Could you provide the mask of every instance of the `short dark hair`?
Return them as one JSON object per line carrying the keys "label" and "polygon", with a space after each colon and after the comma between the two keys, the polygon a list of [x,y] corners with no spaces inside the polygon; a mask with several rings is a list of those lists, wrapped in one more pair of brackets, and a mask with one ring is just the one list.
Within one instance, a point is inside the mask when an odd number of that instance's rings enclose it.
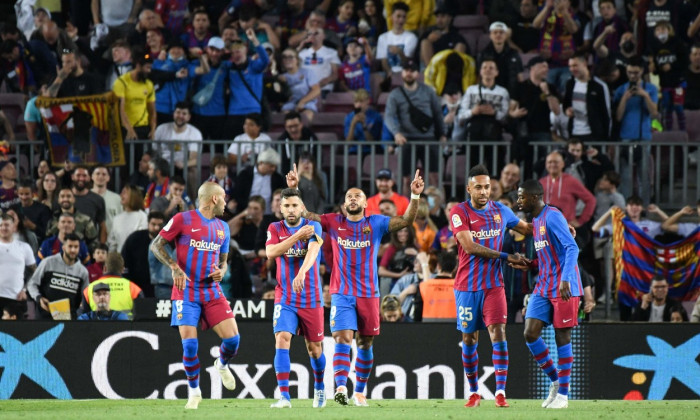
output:
{"label": "short dark hair", "polygon": [[641,197],[637,195],[633,195],[629,197],[628,196],[626,204],[637,205],[643,205],[643,201]]}
{"label": "short dark hair", "polygon": [[468,178],[471,178],[477,176],[490,176],[489,172],[485,165],[481,164],[480,164],[471,168],[468,174]]}
{"label": "short dark hair", "polygon": [[603,175],[608,181],[616,187],[620,185],[621,181],[621,175],[616,172],[612,170],[608,171],[606,171]]}
{"label": "short dark hair", "polygon": [[93,253],[97,250],[109,251],[109,247],[106,244],[100,243],[94,248]]}
{"label": "short dark hair", "polygon": [[248,204],[252,203],[250,202],[255,202],[261,205],[261,206],[264,212],[266,206],[266,202],[265,200],[262,196],[258,195],[254,195],[249,198]]}
{"label": "short dark hair", "polygon": [[80,238],[76,233],[69,233],[64,236],[64,240],[63,243],[67,242],[68,241],[76,241],[80,242],[81,239]]}
{"label": "short dark hair", "polygon": [[132,62],[135,65],[142,65],[149,64],[153,62],[153,57],[140,46],[136,46],[131,48]]}
{"label": "short dark hair", "polygon": [[6,212],[2,213],[0,213],[0,221],[3,220],[8,220],[14,222],[14,218],[9,214]]}
{"label": "short dark hair", "polygon": [[522,185],[518,188],[522,188],[525,193],[530,195],[539,196],[543,195],[544,191],[542,186],[540,182],[534,179],[529,179],[522,183]]}
{"label": "short dark hair", "polygon": [[407,3],[401,2],[397,2],[392,5],[392,9],[391,11],[392,13],[398,10],[404,10],[407,14],[410,8]]}
{"label": "short dark hair", "polygon": [[36,190],[36,184],[33,180],[29,179],[24,179],[20,181],[18,185],[18,188],[29,188],[33,190],[33,191]]}
{"label": "short dark hair", "polygon": [[294,197],[298,197],[301,201],[302,197],[301,192],[297,189],[287,188],[282,190],[281,194],[281,198],[284,199]]}
{"label": "short dark hair", "polygon": [[170,166],[168,162],[164,159],[160,158],[156,158],[156,159],[151,160],[154,166],[155,171],[160,171],[161,175],[166,177],[169,176],[170,172]]}
{"label": "short dark hair", "polygon": [[451,196],[445,203],[446,204],[451,202],[460,203],[465,201],[455,196]]}
{"label": "short dark hair", "polygon": [[[642,69],[643,71],[646,67],[646,64],[644,60],[641,56],[637,55],[634,55],[627,60],[627,62],[626,66],[629,67],[638,67]],[[612,0],[608,1],[612,2]]]}
{"label": "short dark hair", "polygon": [[443,251],[438,254],[438,264],[443,272],[453,272],[457,264],[457,259],[455,254],[447,251]]}
{"label": "short dark hair", "polygon": [[587,65],[588,63],[586,54],[582,52],[576,52],[571,58],[571,59],[575,59]]}
{"label": "short dark hair", "polygon": [[246,21],[251,19],[258,18],[260,14],[258,7],[254,4],[243,4],[238,10],[238,14],[239,20]]}
{"label": "short dark hair", "polygon": [[210,166],[210,167],[215,169],[218,166],[222,165],[228,167],[227,159],[224,156],[220,155],[216,155],[211,159]]}
{"label": "short dark hair", "polygon": [[396,203],[393,200],[389,199],[382,199],[379,203],[379,205],[386,203],[388,203],[396,207]]}
{"label": "short dark hair", "polygon": [[191,112],[191,103],[187,101],[180,101],[176,103],[175,108],[176,109],[185,109],[189,112]]}
{"label": "short dark hair", "polygon": [[170,183],[176,183],[181,185],[186,186],[186,182],[183,176],[178,175],[174,175],[174,176],[170,178]]}
{"label": "short dark hair", "polygon": [[[103,168],[107,170],[109,173],[109,166],[108,168],[105,164],[99,163],[97,164],[91,168],[90,173],[91,176],[95,171],[95,170],[99,168]],[[111,173],[110,174],[111,176]]]}
{"label": "short dark hair", "polygon": [[567,145],[567,150],[569,145],[580,144],[585,150],[585,145],[583,140],[577,137],[573,137],[569,139],[568,139],[566,143]]}
{"label": "short dark hair", "polygon": [[258,127],[262,127],[263,123],[262,117],[260,113],[250,113],[245,116],[245,119],[253,121]]}
{"label": "short dark hair", "polygon": [[10,316],[14,316],[18,319],[22,319],[24,315],[25,311],[25,307],[26,303],[17,301],[12,301],[4,305],[3,310],[7,312]]}
{"label": "short dark hair", "polygon": [[149,221],[153,219],[160,219],[164,221],[165,221],[166,217],[165,217],[164,213],[157,211],[150,211],[148,214],[147,220]]}
{"label": "short dark hair", "polygon": [[616,8],[615,1],[613,0],[599,0],[599,7],[604,3],[608,3],[612,4],[613,7]]}
{"label": "short dark hair", "polygon": [[285,122],[289,120],[296,119],[302,120],[301,119],[301,115],[296,111],[291,111],[286,114],[285,115],[284,120]]}

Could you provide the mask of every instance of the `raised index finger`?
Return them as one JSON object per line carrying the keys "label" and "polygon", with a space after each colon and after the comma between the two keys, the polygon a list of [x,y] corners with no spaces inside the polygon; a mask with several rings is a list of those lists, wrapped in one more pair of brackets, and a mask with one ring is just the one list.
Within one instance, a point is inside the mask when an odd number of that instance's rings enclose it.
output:
{"label": "raised index finger", "polygon": [[420,179],[419,173],[421,172],[419,171],[421,170],[417,169],[414,177],[414,180],[416,180]]}

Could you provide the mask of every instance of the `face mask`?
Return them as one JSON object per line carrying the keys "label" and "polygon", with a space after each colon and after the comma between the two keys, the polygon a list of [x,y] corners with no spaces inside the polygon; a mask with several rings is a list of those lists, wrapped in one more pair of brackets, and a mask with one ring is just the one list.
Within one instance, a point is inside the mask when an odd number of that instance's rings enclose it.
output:
{"label": "face mask", "polygon": [[657,34],[657,38],[660,42],[665,43],[668,39],[669,36],[668,33],[662,33],[658,35]]}
{"label": "face mask", "polygon": [[432,208],[435,206],[435,198],[432,196],[428,196],[427,199],[429,207]]}
{"label": "face mask", "polygon": [[627,53],[633,53],[635,50],[635,43],[630,40],[623,42],[622,46],[623,51]]}
{"label": "face mask", "polygon": [[184,56],[179,56],[181,57],[176,58],[169,54],[168,55],[168,59],[172,61],[176,62],[180,61],[184,59]]}

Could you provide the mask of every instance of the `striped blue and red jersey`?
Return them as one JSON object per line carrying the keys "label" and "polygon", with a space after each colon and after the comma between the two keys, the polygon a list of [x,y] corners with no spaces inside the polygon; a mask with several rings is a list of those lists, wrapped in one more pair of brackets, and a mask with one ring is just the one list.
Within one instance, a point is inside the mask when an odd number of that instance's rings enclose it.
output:
{"label": "striped blue and red jersey", "polygon": [[534,295],[550,298],[559,298],[559,286],[561,281],[566,281],[570,283],[571,296],[581,296],[583,292],[580,275],[577,262],[579,251],[578,245],[569,230],[568,224],[562,213],[556,208],[546,205],[538,216],[533,219],[534,233],[534,242],[537,255],[539,272],[538,280],[533,291]]}
{"label": "striped blue and red jersey", "polygon": [[379,293],[377,269],[377,255],[381,242],[382,236],[389,232],[389,224],[390,216],[376,215],[367,216],[356,222],[349,221],[344,215],[334,213],[321,215],[321,226],[327,234],[327,240],[331,243],[333,252],[333,266],[331,274],[330,292],[359,297],[379,297]]}
{"label": "striped blue and red jersey", "polygon": [[[470,201],[466,201],[453,207],[450,213],[450,221],[455,238],[462,230],[470,233],[473,241],[477,244],[496,251],[501,252],[503,244],[503,240],[507,230],[517,225],[520,220],[509,208],[499,202],[489,201],[483,209],[478,210],[473,207]],[[484,258],[467,253],[462,246],[458,246],[459,265],[453,289],[460,291],[477,291],[504,286],[500,259]]]}
{"label": "striped blue and red jersey", "polygon": [[294,234],[301,228],[307,225],[312,225],[316,234],[307,241],[298,241],[282,255],[276,258],[277,272],[277,283],[275,291],[275,304],[280,303],[299,308],[316,308],[322,306],[322,279],[319,272],[320,250],[313,265],[306,274],[304,282],[304,287],[301,293],[295,293],[292,286],[294,278],[299,271],[305,260],[309,244],[321,240],[322,246],[322,235],[321,224],[301,217],[301,222],[296,227],[290,227],[284,220],[279,222],[271,223],[268,228],[266,245],[273,245],[282,242]]}
{"label": "striped blue and red jersey", "polygon": [[160,232],[160,236],[170,242],[175,241],[176,249],[177,264],[184,272],[188,279],[182,292],[173,286],[171,299],[198,302],[204,302],[224,296],[218,283],[207,279],[212,271],[212,266],[219,266],[220,253],[229,253],[230,230],[227,223],[217,218],[207,219],[197,210],[177,213]]}

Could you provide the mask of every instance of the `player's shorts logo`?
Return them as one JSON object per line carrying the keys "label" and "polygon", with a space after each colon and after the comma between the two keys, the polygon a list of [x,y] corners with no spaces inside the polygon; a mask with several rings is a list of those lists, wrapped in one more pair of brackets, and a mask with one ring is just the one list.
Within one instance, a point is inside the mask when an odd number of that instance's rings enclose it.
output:
{"label": "player's shorts logo", "polygon": [[499,223],[499,225],[502,221],[501,216],[499,214],[495,214],[497,215],[494,215],[493,219],[495,223]]}
{"label": "player's shorts logo", "polygon": [[180,320],[182,320],[183,316],[183,314],[182,313],[178,313],[177,315],[177,319]]}
{"label": "player's shorts logo", "polygon": [[273,322],[273,326],[274,328],[277,324],[277,320],[274,320]]}
{"label": "player's shorts logo", "polygon": [[223,240],[224,238],[224,231],[222,230],[217,230],[217,237],[219,240]]}
{"label": "player's shorts logo", "polygon": [[468,326],[468,322],[464,321],[462,321],[462,328],[467,328]]}
{"label": "player's shorts logo", "polygon": [[545,235],[546,230],[545,229],[545,225],[541,225],[539,228],[539,234],[541,235]]}

